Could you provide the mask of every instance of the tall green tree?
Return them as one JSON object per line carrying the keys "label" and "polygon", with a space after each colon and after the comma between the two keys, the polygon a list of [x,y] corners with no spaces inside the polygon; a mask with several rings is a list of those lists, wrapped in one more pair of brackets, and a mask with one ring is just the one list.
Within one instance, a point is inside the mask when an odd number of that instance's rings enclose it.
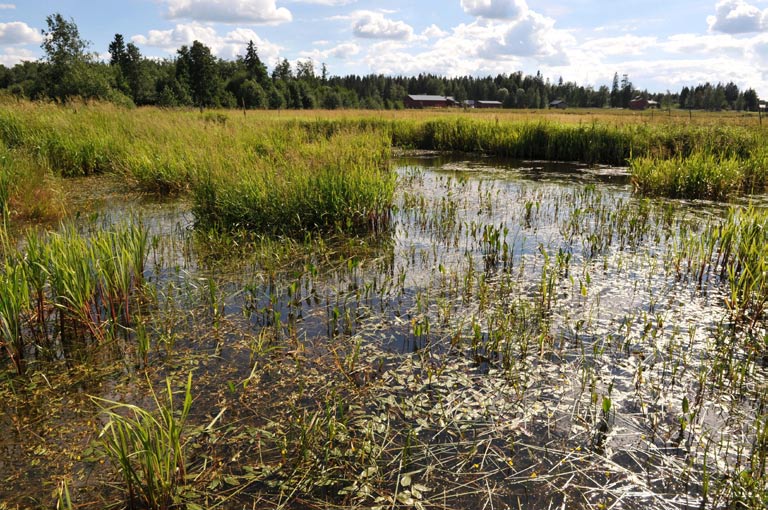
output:
{"label": "tall green tree", "polygon": [[128,43],[126,47],[124,61],[122,68],[122,72],[127,82],[131,97],[136,104],[149,104],[152,100],[152,91],[154,84],[151,79],[148,72],[148,62],[144,59],[138,47],[133,43]]}
{"label": "tall green tree", "polygon": [[[87,65],[91,58],[87,51],[89,43],[80,37],[79,30],[73,19],[67,20],[59,13],[53,13],[46,18],[46,24],[47,28],[42,30],[43,40],[41,47],[45,53],[44,58],[48,65],[45,88],[49,96],[64,100],[75,95],[85,95],[81,92],[86,89],[94,90],[93,83],[88,83],[89,78],[98,78],[89,76]],[[108,84],[107,91],[101,90],[97,87],[98,92],[108,93]]]}
{"label": "tall green tree", "polygon": [[633,97],[635,92],[633,85],[629,79],[627,74],[623,74],[621,82],[621,107],[625,108],[629,107],[629,104]]}
{"label": "tall green tree", "polygon": [[109,44],[108,49],[110,56],[110,65],[122,68],[124,65],[126,57],[126,48],[123,35],[118,33],[114,37],[113,41]]}
{"label": "tall green tree", "polygon": [[746,110],[751,111],[758,111],[759,107],[759,101],[758,96],[755,90],[750,88],[745,90],[743,95],[744,99],[744,106]]}
{"label": "tall green tree", "polygon": [[130,88],[126,79],[125,73],[126,61],[126,49],[124,39],[121,34],[115,34],[114,38],[107,48],[110,54],[110,66],[114,69],[115,83],[116,88],[125,93],[130,95]]}
{"label": "tall green tree", "polygon": [[194,105],[200,107],[218,106],[220,102],[220,96],[222,87],[216,61],[209,48],[195,39],[191,47],[182,46],[178,51],[176,77],[179,82],[186,85]]}
{"label": "tall green tree", "polygon": [[258,54],[257,48],[251,39],[247,45],[246,54],[243,59],[243,61],[249,78],[254,80],[263,87],[268,81],[269,76],[266,67],[261,60]]}
{"label": "tall green tree", "polygon": [[612,108],[621,107],[621,95],[619,86],[619,82],[618,73],[615,73],[612,81],[612,85],[610,95],[610,105]]}
{"label": "tall green tree", "polygon": [[284,59],[278,63],[273,70],[272,76],[273,80],[280,80],[286,82],[293,78],[293,73],[290,64],[287,59]]}

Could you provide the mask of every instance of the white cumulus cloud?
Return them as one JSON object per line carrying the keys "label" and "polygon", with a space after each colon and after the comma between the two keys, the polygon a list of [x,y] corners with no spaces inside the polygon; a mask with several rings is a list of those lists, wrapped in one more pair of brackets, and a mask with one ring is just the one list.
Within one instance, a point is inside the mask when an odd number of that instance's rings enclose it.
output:
{"label": "white cumulus cloud", "polygon": [[167,4],[168,9],[167,14],[170,19],[187,19],[204,22],[217,22],[233,24],[278,24],[292,21],[292,13],[284,7],[276,7],[276,0],[164,0]]}
{"label": "white cumulus cloud", "polygon": [[245,54],[245,49],[249,41],[253,41],[257,48],[261,59],[266,62],[273,63],[277,60],[282,47],[260,37],[255,31],[245,28],[237,28],[222,36],[218,34],[213,27],[201,25],[197,23],[179,24],[172,29],[166,30],[151,30],[145,35],[135,35],[130,39],[138,45],[158,48],[169,53],[174,53],[183,45],[190,45],[196,40],[208,46],[216,56],[226,59],[232,59]]}
{"label": "white cumulus cloud", "polygon": [[523,17],[511,23],[503,23],[493,26],[494,36],[489,38],[480,48],[480,52],[484,57],[491,58],[500,55],[523,57],[536,57],[539,61],[555,65],[563,65],[568,61],[565,45],[573,39],[566,33],[554,29],[554,20],[531,11],[527,11]]}
{"label": "white cumulus cloud", "polygon": [[524,14],[529,10],[525,0],[461,0],[461,6],[466,13],[478,17],[482,17],[490,19],[514,19]]}
{"label": "white cumulus cloud", "polygon": [[26,23],[15,21],[17,22],[0,23],[0,44],[5,45],[20,45],[38,43],[42,40],[41,34],[36,30],[30,27]]}
{"label": "white cumulus cloud", "polygon": [[37,60],[38,56],[31,51],[21,48],[5,48],[0,54],[0,64],[9,67],[11,67],[24,61],[32,61]]}
{"label": "white cumulus cloud", "polygon": [[327,6],[341,6],[350,4],[355,2],[358,0],[292,0],[293,2],[298,3],[313,4]]}
{"label": "white cumulus cloud", "polygon": [[719,32],[731,34],[740,34],[744,33],[757,32],[765,29],[766,25],[766,12],[755,6],[750,4],[743,0],[722,0],[717,3],[715,15],[707,17],[708,28],[712,32]]}
{"label": "white cumulus cloud", "polygon": [[333,58],[343,60],[345,60],[359,54],[361,50],[357,44],[350,42],[346,42],[324,50],[315,49],[311,51],[304,51],[300,52],[300,56],[312,59],[314,61],[324,61]]}
{"label": "white cumulus cloud", "polygon": [[352,28],[353,34],[357,37],[371,39],[406,40],[410,39],[413,35],[413,27],[402,21],[389,19],[383,13],[374,11],[356,11],[349,16],[343,18],[353,19]]}
{"label": "white cumulus cloud", "polygon": [[423,36],[429,39],[432,39],[444,37],[448,35],[448,33],[441,29],[437,25],[433,24],[428,27],[422,32],[422,36]]}

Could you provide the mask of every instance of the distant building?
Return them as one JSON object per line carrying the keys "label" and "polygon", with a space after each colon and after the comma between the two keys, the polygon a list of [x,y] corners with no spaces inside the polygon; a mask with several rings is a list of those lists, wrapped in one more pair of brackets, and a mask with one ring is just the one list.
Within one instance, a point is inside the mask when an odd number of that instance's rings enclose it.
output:
{"label": "distant building", "polygon": [[474,107],[477,108],[502,108],[502,102],[496,101],[488,101],[478,100],[474,102]]}
{"label": "distant building", "polygon": [[407,108],[414,108],[418,109],[423,108],[443,108],[453,106],[455,105],[455,101],[452,97],[448,97],[435,95],[408,95],[404,101],[404,106]]}
{"label": "distant building", "polygon": [[549,108],[556,109],[565,109],[567,108],[567,104],[564,100],[558,99],[557,100],[551,101],[549,104]]}
{"label": "distant building", "polygon": [[629,104],[629,108],[633,110],[644,110],[650,108],[659,108],[660,104],[656,101],[643,98],[638,96],[632,99]]}

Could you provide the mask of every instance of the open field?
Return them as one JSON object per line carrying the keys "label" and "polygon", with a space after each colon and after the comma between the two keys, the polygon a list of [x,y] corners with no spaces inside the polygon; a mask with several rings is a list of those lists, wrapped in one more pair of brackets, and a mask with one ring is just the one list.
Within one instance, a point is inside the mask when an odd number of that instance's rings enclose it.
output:
{"label": "open field", "polygon": [[580,111],[550,112],[209,112],[6,103],[0,106],[0,348],[0,508],[403,508],[764,509],[768,503],[768,212],[766,135],[755,116],[677,112]]}

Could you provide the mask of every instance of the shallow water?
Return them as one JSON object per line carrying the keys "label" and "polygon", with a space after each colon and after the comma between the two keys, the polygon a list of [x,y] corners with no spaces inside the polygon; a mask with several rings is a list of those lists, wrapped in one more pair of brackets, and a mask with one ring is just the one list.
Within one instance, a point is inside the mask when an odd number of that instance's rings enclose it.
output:
{"label": "shallow water", "polygon": [[[243,485],[230,503],[276,502],[287,488],[300,495],[288,506],[303,507],[325,501],[348,505],[470,508],[678,508],[701,506],[703,467],[722,483],[739,470],[753,442],[766,387],[766,368],[737,346],[727,347],[715,330],[729,319],[717,277],[699,283],[675,265],[675,246],[724,214],[723,205],[646,199],[633,196],[626,169],[562,163],[527,162],[422,154],[397,160],[400,189],[390,229],[375,238],[334,241],[298,256],[264,252],[252,257],[230,245],[233,254],[212,252],[193,230],[194,219],[186,202],[162,201],[121,190],[108,180],[71,181],[84,231],[138,216],[154,240],[145,277],[158,293],[147,323],[157,343],[147,367],[155,376],[195,369],[195,421],[202,426],[221,410],[223,417],[218,442],[207,444],[211,460],[203,465],[212,487],[219,474]],[[312,468],[311,486],[292,478],[285,452],[267,440],[255,450],[252,438],[268,432],[289,446],[296,435],[292,424],[332,404],[339,409],[329,420],[346,431],[340,440],[321,435],[312,448],[327,447],[325,460]],[[148,404],[136,367],[128,365],[66,398],[91,409],[28,421],[28,428],[86,419],[93,428],[98,421],[83,394]],[[0,442],[0,470],[21,470],[33,457],[20,429],[13,439]],[[41,479],[88,471],[91,465],[74,454],[72,464],[39,467]],[[71,432],[65,439],[76,443],[65,447],[49,432],[42,432],[38,444],[59,444],[58,449],[85,448],[94,437]],[[88,486],[107,476],[73,477],[80,502],[89,502]],[[31,485],[14,476],[14,488],[35,492]],[[371,453],[364,462],[355,453],[365,444]],[[20,501],[17,491],[0,490],[0,496]],[[696,414],[683,413],[684,397]],[[415,484],[405,490],[403,472]]]}

